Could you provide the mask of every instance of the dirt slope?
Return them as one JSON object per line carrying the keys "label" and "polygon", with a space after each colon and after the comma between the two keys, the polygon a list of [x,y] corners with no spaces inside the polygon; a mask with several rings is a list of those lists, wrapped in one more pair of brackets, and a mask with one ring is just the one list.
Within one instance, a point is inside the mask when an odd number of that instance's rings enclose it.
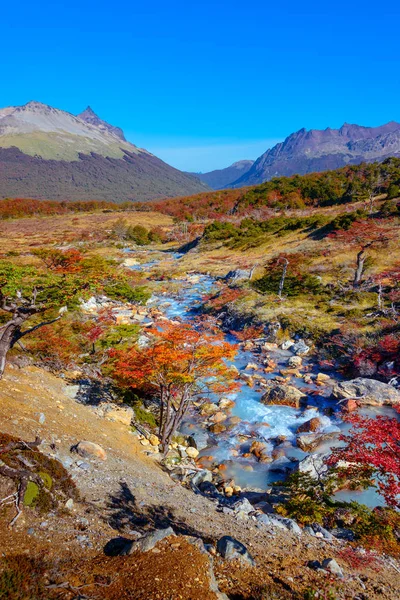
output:
{"label": "dirt slope", "polygon": [[[74,391],[65,381],[37,368],[29,367],[22,370],[10,366],[0,384],[0,431],[31,441],[37,434],[43,441],[40,450],[58,458],[65,464],[76,482],[84,500],[74,504],[73,509],[59,514],[38,515],[26,509],[11,532],[7,527],[13,508],[0,512],[2,551],[6,556],[15,553],[57,562],[61,580],[74,588],[84,585],[88,598],[211,599],[213,595],[201,574],[204,570],[204,556],[191,550],[184,538],[169,538],[150,553],[126,557],[106,558],[103,553],[104,545],[119,534],[132,539],[149,529],[172,526],[177,534],[201,537],[206,542],[213,542],[223,535],[231,535],[245,544],[256,560],[256,568],[246,568],[216,558],[214,567],[220,590],[237,599],[302,598],[306,589],[319,590],[333,589],[336,598],[381,598],[394,599],[400,597],[400,582],[397,571],[387,562],[377,571],[367,566],[358,572],[351,569],[340,557],[341,543],[331,543],[304,535],[300,538],[288,532],[271,534],[256,527],[251,519],[239,520],[216,510],[216,504],[173,482],[154,460],[145,456],[143,447],[125,425],[104,420],[92,408],[78,403],[73,399]],[[81,440],[87,440],[101,444],[107,453],[107,460],[96,462],[84,461],[70,452],[70,447]],[[345,574],[345,579],[331,579],[308,568],[307,562],[336,556]],[[64,587],[59,598],[72,598],[74,592]],[[199,573],[197,581],[193,571]]]}

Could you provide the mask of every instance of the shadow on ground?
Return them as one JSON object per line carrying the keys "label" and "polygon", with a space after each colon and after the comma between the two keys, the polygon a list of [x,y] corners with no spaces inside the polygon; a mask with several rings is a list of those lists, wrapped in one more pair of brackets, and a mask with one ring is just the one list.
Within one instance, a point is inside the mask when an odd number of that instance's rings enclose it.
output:
{"label": "shadow on ground", "polygon": [[200,537],[207,542],[203,535],[197,530],[183,521],[177,519],[172,508],[161,505],[145,505],[137,503],[136,499],[129,487],[125,482],[120,482],[120,488],[115,494],[110,494],[107,505],[107,520],[112,528],[122,533],[129,533],[132,531],[142,534],[155,529],[160,529],[172,527],[177,534]]}

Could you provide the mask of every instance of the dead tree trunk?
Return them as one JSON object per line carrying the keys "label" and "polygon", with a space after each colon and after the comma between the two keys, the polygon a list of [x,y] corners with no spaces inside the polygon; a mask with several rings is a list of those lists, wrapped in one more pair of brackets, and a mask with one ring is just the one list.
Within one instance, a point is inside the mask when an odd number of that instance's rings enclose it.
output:
{"label": "dead tree trunk", "polygon": [[289,261],[289,260],[285,258],[281,260],[283,260],[284,261],[284,265],[282,274],[279,286],[278,295],[279,299],[283,299],[282,298],[283,289],[288,267]]}
{"label": "dead tree trunk", "polygon": [[355,273],[353,283],[353,287],[357,287],[360,283],[362,278],[364,268],[364,264],[367,257],[364,248],[358,252],[357,256],[357,260]]}

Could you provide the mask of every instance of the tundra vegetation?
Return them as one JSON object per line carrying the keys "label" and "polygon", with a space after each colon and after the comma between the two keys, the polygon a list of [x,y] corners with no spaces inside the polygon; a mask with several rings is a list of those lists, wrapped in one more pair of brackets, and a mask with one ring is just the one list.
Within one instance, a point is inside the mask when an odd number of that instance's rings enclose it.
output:
{"label": "tundra vegetation", "polygon": [[[208,272],[219,278],[216,291],[203,298],[202,312],[221,323],[244,343],[265,335],[272,324],[278,343],[297,334],[315,346],[315,363],[336,368],[346,377],[361,376],[397,383],[400,377],[400,264],[398,254],[400,235],[400,159],[389,159],[380,164],[351,166],[335,171],[273,180],[252,188],[205,193],[191,197],[132,206],[107,203],[61,203],[31,200],[5,200],[0,202],[0,356],[1,374],[8,359],[19,365],[33,363],[69,378],[73,372],[110,387],[115,398],[132,403],[137,423],[158,434],[163,452],[167,450],[190,405],[205,394],[233,391],[233,376],[225,361],[233,358],[236,349],[224,341],[211,318],[188,325],[179,323],[148,327],[119,319],[114,307],[140,309],[148,302],[157,279],[157,291],[175,291],[179,277],[189,271]],[[280,508],[283,515],[295,517],[303,526],[315,522],[327,525],[337,523],[348,514],[359,540],[366,546],[398,555],[398,513],[400,434],[396,418],[351,418],[351,433],[343,438],[343,447],[331,454],[332,477],[318,486],[305,475],[295,475],[286,484],[291,499]],[[389,507],[372,511],[355,503],[340,505],[331,497],[341,477],[362,486],[375,481]],[[147,247],[156,251],[193,248],[168,271],[158,267],[149,273],[127,269],[125,247],[135,247],[138,261]],[[19,510],[30,483],[35,483],[35,504],[47,499],[46,478],[39,475],[39,462],[27,475],[22,465],[4,458],[3,462],[14,470]],[[7,453],[21,452],[20,440],[7,440]],[[231,268],[245,274],[232,280],[223,278]],[[95,312],[85,307],[92,297],[98,300]],[[47,465],[46,472],[54,473],[55,465]],[[339,469],[344,460],[351,467]]]}

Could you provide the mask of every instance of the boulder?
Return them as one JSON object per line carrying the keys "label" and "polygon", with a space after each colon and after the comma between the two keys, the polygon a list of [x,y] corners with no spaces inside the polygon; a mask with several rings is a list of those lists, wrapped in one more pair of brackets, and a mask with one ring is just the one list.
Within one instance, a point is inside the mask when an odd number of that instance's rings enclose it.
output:
{"label": "boulder", "polygon": [[192,459],[196,459],[197,458],[199,454],[199,450],[193,447],[190,447],[186,448],[186,453],[188,457]]}
{"label": "boulder", "polygon": [[144,535],[136,541],[131,541],[127,542],[125,546],[120,549],[119,555],[129,555],[136,551],[145,552],[153,549],[157,543],[167,537],[175,535],[174,530],[170,527],[163,529],[157,529]]}
{"label": "boulder", "polygon": [[302,531],[296,521],[292,519],[283,517],[284,516],[273,514],[275,515],[268,515],[272,526],[276,526],[285,529],[294,533],[298,535],[302,535]]}
{"label": "boulder", "polygon": [[236,270],[232,270],[228,272],[224,278],[225,281],[230,282],[234,282],[245,279],[249,279],[250,277],[251,270],[238,269]]}
{"label": "boulder", "polygon": [[349,413],[354,412],[358,409],[358,405],[356,400],[350,398],[341,403],[341,410],[346,413]]}
{"label": "boulder", "polygon": [[323,527],[318,523],[313,523],[312,526],[313,529],[316,534],[321,534],[318,536],[329,541],[333,541],[334,537],[328,530]]}
{"label": "boulder", "polygon": [[288,350],[290,348],[294,345],[294,341],[292,340],[285,340],[281,345],[282,350]]}
{"label": "boulder", "polygon": [[285,405],[295,408],[299,408],[301,400],[307,396],[305,394],[296,388],[294,386],[276,383],[272,383],[264,394],[261,399],[261,403],[268,405],[272,404]]}
{"label": "boulder", "polygon": [[103,461],[107,459],[107,455],[104,449],[99,445],[95,443],[88,441],[80,441],[75,445],[71,447],[71,451],[75,452],[81,456],[81,457],[91,459],[91,458],[103,460]]}
{"label": "boulder", "polygon": [[313,452],[319,446],[326,441],[334,439],[337,435],[337,433],[333,432],[332,433],[318,434],[312,433],[306,434],[302,434],[297,437],[297,446],[305,452]]}
{"label": "boulder", "polygon": [[277,349],[278,347],[279,346],[275,343],[269,342],[265,342],[262,346],[263,349],[267,351],[272,351]]}
{"label": "boulder", "polygon": [[212,415],[209,420],[213,423],[220,423],[226,419],[226,415],[221,411],[219,411]]}
{"label": "boulder", "polygon": [[249,452],[255,456],[256,458],[260,459],[263,454],[267,452],[267,445],[262,442],[256,440],[252,442]]}
{"label": "boulder", "polygon": [[330,381],[331,377],[329,375],[319,372],[317,375],[315,380],[317,384],[324,384],[329,381]]}
{"label": "boulder", "polygon": [[293,356],[289,358],[288,363],[287,363],[289,368],[296,369],[302,366],[302,358],[299,356]]}
{"label": "boulder", "polygon": [[349,381],[339,383],[334,387],[333,392],[334,397],[338,399],[356,399],[358,404],[363,405],[371,405],[375,406],[390,405],[400,405],[400,391],[389,384],[384,383],[374,379],[360,377]]}
{"label": "boulder", "polygon": [[313,432],[317,431],[320,426],[321,428],[321,421],[318,417],[314,417],[300,425],[297,429],[297,433]]}
{"label": "boulder", "polygon": [[253,506],[246,497],[243,497],[238,500],[235,501],[230,507],[234,512],[235,514],[242,513],[246,514],[247,515],[251,513],[255,510]]}
{"label": "boulder", "polygon": [[250,363],[247,364],[245,368],[247,370],[258,370],[259,366],[255,363],[250,362]]}
{"label": "boulder", "polygon": [[329,558],[326,559],[322,561],[322,568],[330,572],[331,573],[340,577],[343,577],[343,572],[341,568],[338,564],[335,559]]}
{"label": "boulder", "polygon": [[303,340],[299,340],[299,341],[293,344],[290,348],[291,351],[298,356],[304,356],[308,354],[310,350],[310,347],[306,345],[304,341]]}
{"label": "boulder", "polygon": [[108,420],[121,423],[125,425],[129,426],[134,416],[134,412],[132,408],[128,406],[115,404],[101,403],[98,408],[101,411],[103,411],[104,417]]}
{"label": "boulder", "polygon": [[156,435],[152,434],[148,437],[148,440],[152,446],[157,446],[160,444],[160,440]]}
{"label": "boulder", "polygon": [[255,564],[254,560],[250,554],[245,546],[240,542],[234,538],[230,536],[224,536],[218,540],[217,545],[217,550],[220,555],[227,560],[231,560],[238,559],[243,562],[250,564],[252,567]]}
{"label": "boulder", "polygon": [[204,469],[195,473],[192,477],[190,481],[190,484],[192,488],[195,492],[199,492],[200,486],[201,483],[207,482],[211,483],[212,481],[212,472]]}

